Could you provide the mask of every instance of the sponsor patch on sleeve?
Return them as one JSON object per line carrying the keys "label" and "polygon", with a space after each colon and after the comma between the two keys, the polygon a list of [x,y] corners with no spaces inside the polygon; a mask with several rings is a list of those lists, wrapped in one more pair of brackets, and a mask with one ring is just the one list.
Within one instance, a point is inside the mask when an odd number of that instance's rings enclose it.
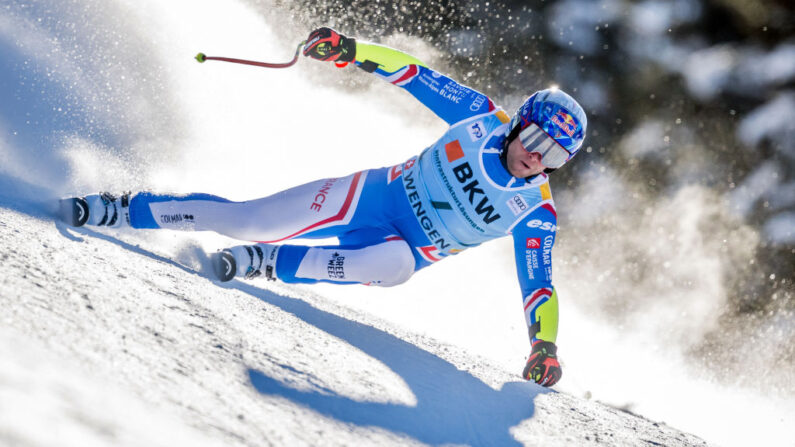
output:
{"label": "sponsor patch on sleeve", "polygon": [[541,248],[541,239],[539,238],[527,238],[526,241],[526,248],[529,249],[537,249]]}
{"label": "sponsor patch on sleeve", "polygon": [[534,219],[527,222],[527,227],[532,228],[538,228],[542,230],[552,232],[556,232],[558,227],[554,223],[548,222],[543,221],[538,219]]}

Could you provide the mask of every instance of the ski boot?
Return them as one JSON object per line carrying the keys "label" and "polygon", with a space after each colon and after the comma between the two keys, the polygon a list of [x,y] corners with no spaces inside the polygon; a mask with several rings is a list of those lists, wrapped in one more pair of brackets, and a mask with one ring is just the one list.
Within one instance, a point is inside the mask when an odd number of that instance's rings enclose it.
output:
{"label": "ski boot", "polygon": [[110,193],[104,192],[99,194],[94,194],[83,197],[68,198],[59,200],[59,218],[64,222],[74,227],[79,227],[85,225],[116,227],[129,226],[129,212],[130,192],[126,192],[118,198]]}
{"label": "ski boot", "polygon": [[87,201],[81,197],[74,198],[61,199],[59,202],[59,219],[72,227],[81,227],[87,222],[89,215],[89,210]]}
{"label": "ski boot", "polygon": [[239,246],[228,248],[211,255],[213,270],[217,278],[222,282],[227,282],[236,277],[241,277],[245,279],[253,279],[263,275],[269,280],[276,280],[275,266],[279,245],[257,244]]}

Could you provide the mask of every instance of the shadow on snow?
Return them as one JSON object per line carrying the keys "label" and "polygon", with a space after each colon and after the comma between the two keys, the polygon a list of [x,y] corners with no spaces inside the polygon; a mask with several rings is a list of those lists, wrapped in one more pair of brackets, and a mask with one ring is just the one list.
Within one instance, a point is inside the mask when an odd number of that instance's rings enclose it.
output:
{"label": "shadow on snow", "polygon": [[533,400],[538,394],[546,391],[536,385],[523,382],[505,383],[499,391],[493,389],[477,378],[443,359],[397,337],[376,328],[320,310],[301,300],[283,297],[245,284],[235,284],[231,287],[251,294],[350,344],[383,363],[403,379],[417,398],[417,406],[356,401],[328,390],[325,394],[296,390],[254,369],[249,369],[249,377],[254,388],[262,394],[284,397],[337,420],[362,426],[372,426],[407,435],[425,443],[436,444],[519,445],[508,432],[511,427],[532,416],[534,412]]}

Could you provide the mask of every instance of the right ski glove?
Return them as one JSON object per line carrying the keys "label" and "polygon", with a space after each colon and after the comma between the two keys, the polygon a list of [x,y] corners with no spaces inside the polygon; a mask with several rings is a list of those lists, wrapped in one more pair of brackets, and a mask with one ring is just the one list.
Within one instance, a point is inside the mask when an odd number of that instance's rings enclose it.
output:
{"label": "right ski glove", "polygon": [[562,375],[561,367],[557,359],[556,354],[557,347],[554,343],[540,340],[533,343],[531,353],[523,372],[523,377],[527,380],[531,380],[542,386],[548,387],[552,386],[559,381]]}
{"label": "right ski glove", "polygon": [[318,60],[325,61],[351,62],[355,59],[356,46],[356,42],[354,38],[349,38],[328,27],[323,27],[312,31],[308,37],[303,49],[303,54]]}

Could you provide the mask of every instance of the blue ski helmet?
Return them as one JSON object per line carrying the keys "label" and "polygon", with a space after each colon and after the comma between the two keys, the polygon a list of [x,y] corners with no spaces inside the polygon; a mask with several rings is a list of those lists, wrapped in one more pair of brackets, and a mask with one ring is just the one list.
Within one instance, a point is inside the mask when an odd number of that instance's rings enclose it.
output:
{"label": "blue ski helmet", "polygon": [[539,91],[530,96],[519,108],[513,117],[506,133],[507,138],[506,144],[511,142],[516,136],[520,137],[524,148],[529,152],[539,152],[542,156],[542,164],[551,170],[558,169],[576,155],[582,145],[587,125],[587,120],[584,110],[571,96],[556,88]]}

